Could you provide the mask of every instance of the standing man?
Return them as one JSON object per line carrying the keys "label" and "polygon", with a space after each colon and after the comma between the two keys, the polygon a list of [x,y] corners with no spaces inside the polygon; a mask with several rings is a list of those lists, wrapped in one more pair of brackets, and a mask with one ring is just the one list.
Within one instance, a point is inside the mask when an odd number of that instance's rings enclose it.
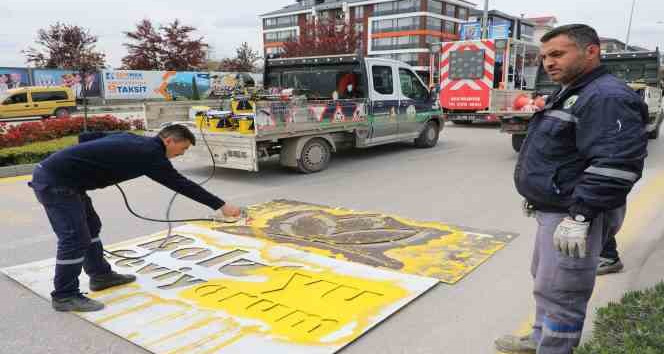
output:
{"label": "standing man", "polygon": [[127,133],[110,134],[92,133],[81,135],[79,144],[55,153],[36,166],[31,183],[38,200],[43,206],[58,240],[54,285],[54,290],[51,294],[53,308],[58,311],[79,311],[84,312],[101,310],[105,304],[86,297],[80,293],[78,279],[82,269],[90,276],[90,290],[97,291],[135,281],[135,276],[115,273],[104,257],[102,243],[99,237],[101,222],[86,191],[105,187],[142,176],[146,176],[167,187],[215,210],[220,218],[227,216],[238,217],[241,209],[226,203],[197,184],[184,177],[175,170],[169,159],[182,155],[191,145],[195,145],[195,136],[183,125],[171,125],[161,130],[157,137],[145,137]]}
{"label": "standing man", "polygon": [[600,65],[600,43],[596,31],[587,25],[573,24],[556,28],[543,36],[540,53],[544,69],[553,81],[560,83],[562,88],[549,99],[544,109],[533,116],[515,170],[515,184],[518,191],[534,207],[538,224],[531,270],[534,280],[534,294],[536,305],[536,317],[532,334],[524,337],[504,336],[495,341],[497,350],[510,353],[570,354],[580,341],[588,301],[593,291],[600,253],[606,240],[617,233],[622,224],[625,212],[626,197],[635,182],[641,177],[647,146],[645,123],[647,119],[647,108],[639,96],[622,81],[609,74],[606,68]]}

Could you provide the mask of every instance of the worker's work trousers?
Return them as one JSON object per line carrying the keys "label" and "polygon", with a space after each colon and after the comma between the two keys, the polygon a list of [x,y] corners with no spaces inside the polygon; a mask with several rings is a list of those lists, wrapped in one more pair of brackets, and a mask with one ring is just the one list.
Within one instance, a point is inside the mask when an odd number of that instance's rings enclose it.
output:
{"label": "worker's work trousers", "polygon": [[565,256],[554,248],[553,235],[557,226],[569,214],[536,212],[538,227],[531,269],[534,280],[534,296],[536,304],[536,316],[532,338],[538,343],[537,354],[571,354],[574,347],[579,344],[586,314],[587,305],[594,287],[597,267],[599,262],[599,256],[605,242],[616,234],[622,225],[625,213],[625,206],[617,209],[602,213],[592,220],[587,239],[586,258],[574,258]]}
{"label": "worker's work trousers", "polygon": [[99,235],[101,227],[101,222],[93,207],[90,199],[85,192],[80,191],[67,187],[49,187],[43,188],[35,188],[35,193],[38,200],[43,206],[53,229],[58,238],[54,285],[54,291],[50,294],[54,298],[64,298],[74,296],[80,293],[78,279],[82,269],[90,276],[111,273],[111,265],[103,258],[103,248]]}

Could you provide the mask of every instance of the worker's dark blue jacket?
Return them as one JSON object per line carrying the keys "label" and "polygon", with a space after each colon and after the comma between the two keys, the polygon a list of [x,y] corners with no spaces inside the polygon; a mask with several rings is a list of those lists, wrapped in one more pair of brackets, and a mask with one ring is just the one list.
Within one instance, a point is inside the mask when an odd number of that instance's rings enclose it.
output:
{"label": "worker's dark blue jacket", "polygon": [[225,205],[222,200],[208,192],[202,187],[186,178],[176,171],[166,155],[166,149],[160,137],[145,137],[127,133],[120,133],[112,134],[99,138],[99,134],[91,133],[80,137],[81,143],[57,152],[38,164],[33,175],[31,186],[36,189],[42,189],[52,186],[64,186],[83,191],[91,190],[105,187],[145,175],[155,181],[179,193],[216,210]]}
{"label": "worker's dark blue jacket", "polygon": [[566,89],[551,96],[544,109],[533,116],[529,124],[528,134],[521,149],[515,171],[515,184],[518,192],[539,210],[543,211],[579,214],[592,218],[602,211],[610,210],[625,204],[626,197],[633,185],[641,176],[647,151],[646,123],[648,118],[648,108],[639,96],[621,80],[608,73],[606,67],[600,66],[577,81]]}

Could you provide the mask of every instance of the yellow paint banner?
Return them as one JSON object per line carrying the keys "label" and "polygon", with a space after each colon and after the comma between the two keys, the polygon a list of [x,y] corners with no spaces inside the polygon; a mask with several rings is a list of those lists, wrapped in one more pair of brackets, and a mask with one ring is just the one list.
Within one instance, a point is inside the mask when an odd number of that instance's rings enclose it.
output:
{"label": "yellow paint banner", "polygon": [[387,268],[413,274],[436,278],[445,283],[454,284],[475,269],[517,236],[513,233],[494,231],[485,231],[437,222],[424,222],[382,213],[364,212],[288,200],[277,200],[248,207],[249,220],[245,226],[221,226],[214,224],[205,225],[228,233],[256,237],[290,245],[329,257],[357,262],[377,267]]}

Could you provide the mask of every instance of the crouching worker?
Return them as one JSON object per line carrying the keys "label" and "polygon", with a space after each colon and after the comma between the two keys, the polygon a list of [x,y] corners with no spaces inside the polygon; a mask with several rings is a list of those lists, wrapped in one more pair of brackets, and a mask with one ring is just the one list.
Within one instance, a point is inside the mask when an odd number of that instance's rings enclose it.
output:
{"label": "crouching worker", "polygon": [[127,133],[106,134],[102,133],[90,133],[79,136],[80,144],[67,148],[52,155],[37,165],[30,183],[38,200],[43,206],[58,240],[54,284],[54,289],[51,294],[53,308],[58,311],[77,311],[84,312],[101,310],[105,305],[81,294],[78,279],[82,268],[90,278],[90,291],[97,291],[133,282],[137,277],[115,273],[104,257],[102,243],[99,237],[101,222],[86,191],[102,188],[142,176],[146,176],[172,190],[216,210],[219,218],[240,216],[240,208],[230,205],[180,174],[174,168],[169,159],[182,155],[190,146],[195,144],[195,136],[183,125],[172,125],[162,129],[156,137],[145,137]]}

